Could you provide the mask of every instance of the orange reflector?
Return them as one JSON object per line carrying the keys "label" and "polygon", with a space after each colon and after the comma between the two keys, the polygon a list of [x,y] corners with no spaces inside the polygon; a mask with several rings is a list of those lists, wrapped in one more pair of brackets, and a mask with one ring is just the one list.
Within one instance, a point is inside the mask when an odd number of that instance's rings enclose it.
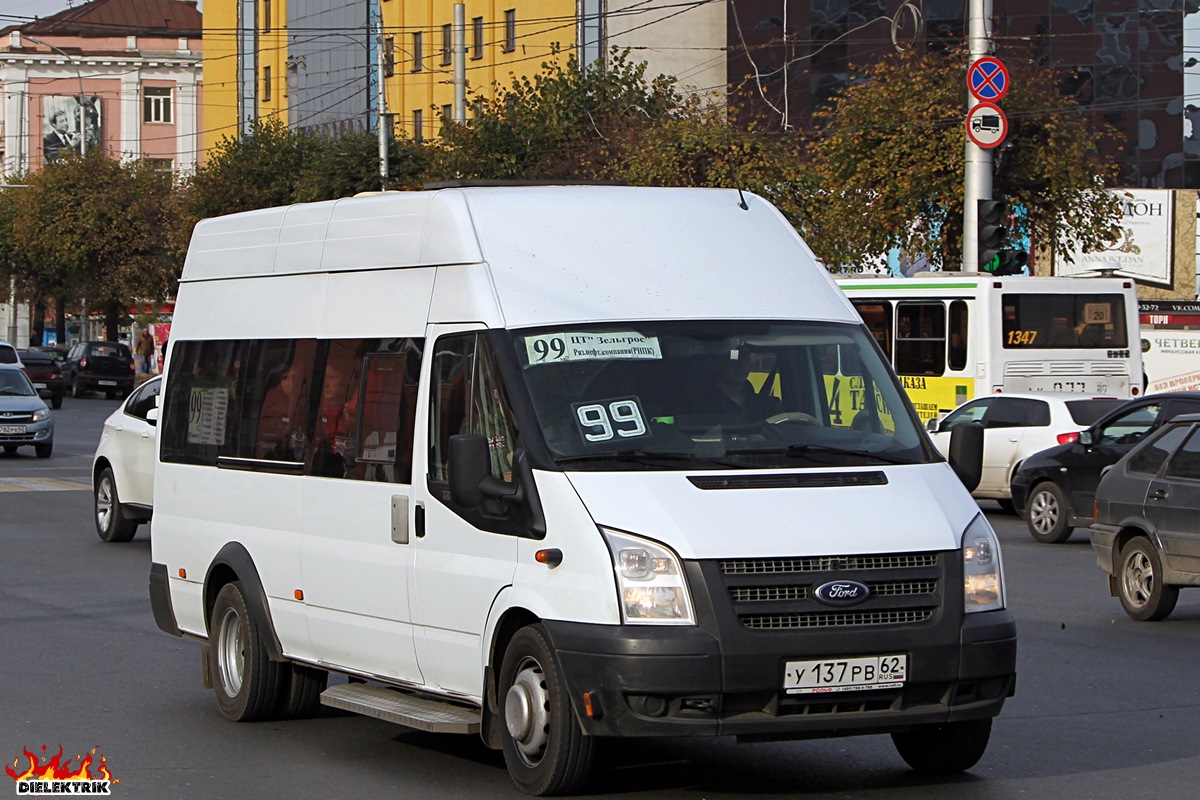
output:
{"label": "orange reflector", "polygon": [[549,551],[547,550],[540,550],[535,553],[535,559],[537,562],[545,564],[549,562],[550,558]]}
{"label": "orange reflector", "polygon": [[183,567],[178,570],[178,574],[181,579],[186,579],[187,575],[186,576],[186,571]]}
{"label": "orange reflector", "polygon": [[594,717],[593,709],[590,692],[583,692],[583,699],[585,712],[589,718]]}
{"label": "orange reflector", "polygon": [[295,599],[299,601],[303,601],[304,597],[303,590],[299,589],[294,590],[294,595]]}
{"label": "orange reflector", "polygon": [[552,568],[556,567],[562,563],[563,557],[562,551],[557,548],[550,548],[536,551],[535,556],[535,560]]}

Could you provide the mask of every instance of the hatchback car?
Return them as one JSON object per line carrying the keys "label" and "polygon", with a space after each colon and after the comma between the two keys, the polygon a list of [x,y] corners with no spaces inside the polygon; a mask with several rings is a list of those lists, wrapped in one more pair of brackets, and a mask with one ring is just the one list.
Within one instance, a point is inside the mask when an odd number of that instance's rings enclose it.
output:
{"label": "hatchback car", "polygon": [[54,409],[61,408],[65,391],[65,381],[57,361],[48,353],[31,350],[19,351],[19,355],[23,368],[30,380],[43,398],[49,398]]}
{"label": "hatchback car", "polygon": [[153,472],[156,439],[157,401],[161,388],[161,377],[156,377],[145,382],[115,411],[106,419],[93,461],[94,515],[97,533],[105,542],[124,542],[132,539],[139,525],[150,520],[152,515]]}
{"label": "hatchback car", "polygon": [[1110,593],[1118,597],[1126,613],[1136,621],[1164,620],[1175,607],[1180,587],[1200,585],[1200,414],[1187,414],[1173,420],[1132,450],[1104,474],[1096,490],[1094,522],[1091,527],[1091,542],[1101,569],[1108,573]]}
{"label": "hatchback car", "polygon": [[948,457],[951,430],[963,422],[980,422],[984,429],[984,450],[981,482],[973,493],[976,498],[994,499],[1007,511],[1012,511],[1011,479],[1014,471],[1028,456],[1055,445],[1074,441],[1082,430],[1121,403],[1116,397],[1095,397],[1077,394],[1047,393],[1009,393],[986,396],[969,401],[953,411],[937,423],[930,422],[930,433],[935,445],[942,455]]}
{"label": "hatchback car", "polygon": [[62,365],[67,387],[73,397],[81,397],[86,391],[103,391],[108,399],[113,399],[119,393],[124,397],[134,389],[135,367],[132,354],[128,346],[121,342],[87,341],[75,344],[68,353]]}
{"label": "hatchback car", "polygon": [[49,409],[39,395],[20,366],[9,364],[0,364],[0,442],[6,454],[14,454],[20,446],[33,446],[39,459],[51,457],[53,448],[54,422]]}
{"label": "hatchback car", "polygon": [[9,364],[20,365],[21,363],[18,352],[14,346],[4,341],[0,341],[0,364]]}
{"label": "hatchback car", "polygon": [[1075,526],[1091,526],[1094,495],[1104,467],[1114,464],[1150,433],[1168,421],[1183,414],[1200,413],[1200,392],[1175,392],[1149,395],[1120,405],[1079,435],[1076,441],[1050,448],[1027,458],[1014,473],[1011,487],[1014,504],[1024,515],[1030,532],[1035,540],[1046,543],[1058,543],[1068,540]]}

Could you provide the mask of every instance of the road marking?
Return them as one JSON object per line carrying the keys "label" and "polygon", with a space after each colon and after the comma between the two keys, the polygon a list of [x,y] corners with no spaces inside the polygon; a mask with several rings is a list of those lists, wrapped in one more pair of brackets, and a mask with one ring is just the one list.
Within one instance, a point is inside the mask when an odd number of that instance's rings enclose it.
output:
{"label": "road marking", "polygon": [[58,491],[91,490],[91,484],[49,478],[0,478],[0,493],[7,492],[32,491]]}

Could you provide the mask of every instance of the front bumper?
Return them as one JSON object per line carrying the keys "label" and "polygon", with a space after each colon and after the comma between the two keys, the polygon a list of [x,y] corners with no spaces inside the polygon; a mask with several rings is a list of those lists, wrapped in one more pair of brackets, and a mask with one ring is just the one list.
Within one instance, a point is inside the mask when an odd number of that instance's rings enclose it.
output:
{"label": "front bumper", "polygon": [[[6,433],[0,432],[0,446],[24,446],[49,444],[53,442],[54,425],[52,418],[36,422],[28,423],[20,423],[10,427],[23,427],[25,431],[16,433]],[[8,424],[0,421],[0,431]]]}
{"label": "front bumper", "polygon": [[[688,565],[699,618],[698,626],[606,626],[554,621],[544,623],[558,655],[569,692],[585,730],[591,735],[620,736],[736,735],[752,739],[788,739],[893,732],[919,725],[992,717],[1000,713],[1005,699],[1015,692],[1016,633],[1014,620],[1008,610],[963,615],[961,592],[945,591],[942,609],[924,623],[799,630],[751,630],[744,625],[733,604],[725,604],[719,578],[709,569]],[[782,685],[788,660],[835,659],[902,653],[908,656],[907,681],[901,688],[818,694],[787,694]],[[961,570],[947,568],[946,582],[961,585]],[[592,711],[588,715],[583,694],[587,693]]]}

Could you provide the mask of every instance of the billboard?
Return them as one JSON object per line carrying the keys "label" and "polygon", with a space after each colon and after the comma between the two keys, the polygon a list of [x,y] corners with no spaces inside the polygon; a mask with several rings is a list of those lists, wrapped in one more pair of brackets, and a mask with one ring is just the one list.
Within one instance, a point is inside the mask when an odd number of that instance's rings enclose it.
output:
{"label": "billboard", "polygon": [[97,96],[82,96],[82,107],[80,102],[81,96],[43,96],[42,104],[43,162],[48,163],[53,162],[69,151],[82,152],[85,141],[87,151],[101,147],[102,118],[101,113],[101,98]]}
{"label": "billboard", "polygon": [[1122,211],[1117,240],[1104,249],[1084,252],[1078,249],[1071,253],[1071,263],[1060,257],[1056,259],[1056,274],[1067,276],[1082,274],[1094,274],[1102,270],[1114,270],[1117,276],[1133,278],[1137,283],[1173,288],[1173,240],[1174,210],[1172,189],[1119,189],[1111,191],[1120,199]]}

